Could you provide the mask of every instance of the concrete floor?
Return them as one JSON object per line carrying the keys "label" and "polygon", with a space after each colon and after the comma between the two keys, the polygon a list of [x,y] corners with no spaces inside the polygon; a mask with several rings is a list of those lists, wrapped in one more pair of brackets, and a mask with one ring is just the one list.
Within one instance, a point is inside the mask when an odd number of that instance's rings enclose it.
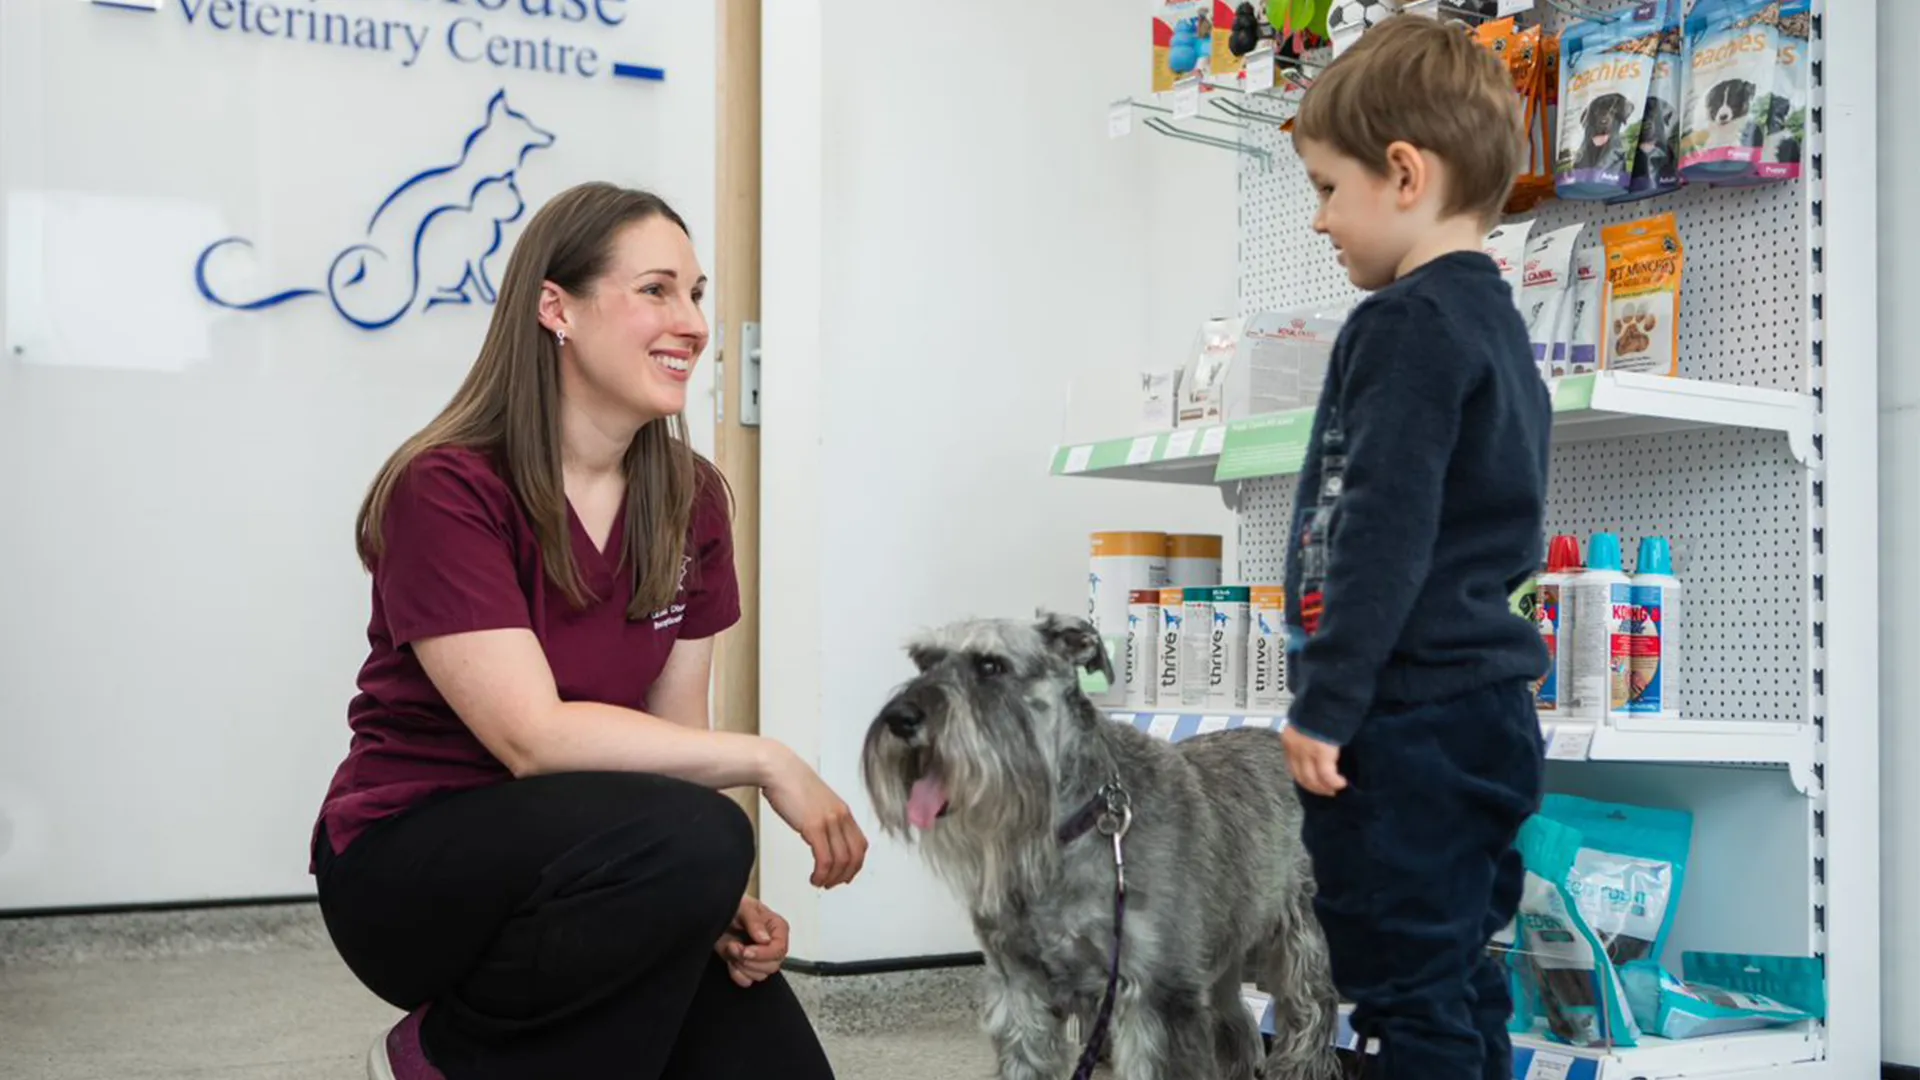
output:
{"label": "concrete floor", "polygon": [[[53,962],[0,955],[0,1080],[361,1080],[369,1041],[395,1019],[395,1011],[366,992],[328,949],[296,940],[178,955],[118,955]],[[882,1034],[822,1034],[840,1080],[901,1080],[908,1077],[983,1078],[993,1075],[991,1055],[983,1037],[965,1023],[938,1020],[931,1026]]]}

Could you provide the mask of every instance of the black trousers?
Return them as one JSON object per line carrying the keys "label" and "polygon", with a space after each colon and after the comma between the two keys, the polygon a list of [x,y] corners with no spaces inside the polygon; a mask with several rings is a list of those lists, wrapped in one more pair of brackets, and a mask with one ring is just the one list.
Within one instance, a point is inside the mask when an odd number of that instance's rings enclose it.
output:
{"label": "black trousers", "polygon": [[428,1057],[452,1080],[611,1078],[674,1080],[781,1077],[826,1080],[833,1074],[803,1009],[780,974],[745,989],[735,985],[714,950],[743,897],[754,856],[753,829],[739,806],[718,792],[669,778],[631,773],[579,773],[524,779],[445,797],[374,826],[335,858],[323,833],[316,850],[320,906],[332,939],[349,968],[375,995],[406,1011],[431,1003],[420,1033]]}
{"label": "black trousers", "polygon": [[1340,766],[1349,786],[1332,799],[1301,792],[1306,809],[1303,836],[1317,876],[1316,912],[1328,940],[1334,980],[1342,996],[1353,1003],[1355,1033],[1381,1041],[1381,1058],[1367,1073],[1393,1080],[1510,1080],[1512,1051],[1507,1026],[1513,1008],[1505,973],[1486,951],[1491,938],[1513,918],[1523,890],[1523,867],[1514,845],[1520,828],[1541,803],[1545,752],[1529,683],[1512,681],[1429,706],[1372,714],[1341,754]]}

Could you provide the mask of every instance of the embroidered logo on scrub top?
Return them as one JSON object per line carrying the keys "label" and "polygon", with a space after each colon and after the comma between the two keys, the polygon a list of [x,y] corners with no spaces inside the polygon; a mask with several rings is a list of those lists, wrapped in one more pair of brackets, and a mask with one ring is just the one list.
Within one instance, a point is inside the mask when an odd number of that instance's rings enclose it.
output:
{"label": "embroidered logo on scrub top", "polygon": [[[667,608],[653,613],[650,617],[656,630],[662,630],[675,625],[683,621],[686,604],[678,599]],[[691,555],[683,555],[677,589],[681,598],[685,595],[687,578],[692,562]]]}

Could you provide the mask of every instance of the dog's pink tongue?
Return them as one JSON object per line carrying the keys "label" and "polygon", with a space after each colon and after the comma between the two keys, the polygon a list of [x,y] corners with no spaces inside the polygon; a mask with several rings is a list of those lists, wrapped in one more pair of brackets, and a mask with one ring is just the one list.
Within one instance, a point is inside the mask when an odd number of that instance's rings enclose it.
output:
{"label": "dog's pink tongue", "polygon": [[928,776],[917,780],[911,790],[907,808],[908,820],[915,827],[924,831],[932,828],[947,804],[947,796],[944,786],[936,777]]}

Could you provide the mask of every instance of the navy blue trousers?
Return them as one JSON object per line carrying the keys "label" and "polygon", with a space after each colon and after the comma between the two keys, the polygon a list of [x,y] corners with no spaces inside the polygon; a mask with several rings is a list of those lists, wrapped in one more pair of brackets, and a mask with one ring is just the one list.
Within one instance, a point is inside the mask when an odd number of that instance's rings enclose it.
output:
{"label": "navy blue trousers", "polygon": [[1504,970],[1486,953],[1490,938],[1514,917],[1524,882],[1515,842],[1521,825],[1541,804],[1545,753],[1529,683],[1515,680],[1438,703],[1371,714],[1341,754],[1339,765],[1349,786],[1332,799],[1301,792],[1305,807],[1303,837],[1317,876],[1316,913],[1328,939],[1334,980],[1343,998],[1355,1004],[1355,1032],[1380,1041],[1380,1057],[1367,1065],[1367,1074],[1394,1080],[1510,1080],[1512,1049],[1507,1031],[1512,1005]]}

